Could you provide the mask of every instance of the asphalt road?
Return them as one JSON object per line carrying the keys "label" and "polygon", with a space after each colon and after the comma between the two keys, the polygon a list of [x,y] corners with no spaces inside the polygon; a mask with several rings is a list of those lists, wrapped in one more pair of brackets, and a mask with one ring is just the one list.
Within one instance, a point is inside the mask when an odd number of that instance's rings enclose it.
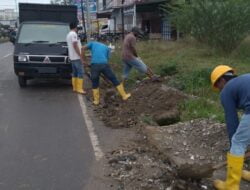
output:
{"label": "asphalt road", "polygon": [[34,81],[30,83],[27,88],[21,89],[18,84],[17,79],[13,70],[13,45],[9,43],[0,44],[0,190],[17,190],[21,189],[30,190],[84,190],[87,183],[91,176],[91,169],[95,162],[95,158],[89,135],[82,112],[77,95],[72,93],[69,81]]}

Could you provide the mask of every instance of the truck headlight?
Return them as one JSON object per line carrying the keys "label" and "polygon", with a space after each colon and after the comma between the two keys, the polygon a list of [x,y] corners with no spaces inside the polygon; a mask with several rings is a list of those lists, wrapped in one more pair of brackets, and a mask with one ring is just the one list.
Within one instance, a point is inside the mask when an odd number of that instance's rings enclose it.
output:
{"label": "truck headlight", "polygon": [[66,59],[66,63],[70,63],[70,60],[68,56]]}
{"label": "truck headlight", "polygon": [[27,62],[28,61],[28,57],[24,55],[20,55],[19,57],[18,55],[18,61],[21,62]]}

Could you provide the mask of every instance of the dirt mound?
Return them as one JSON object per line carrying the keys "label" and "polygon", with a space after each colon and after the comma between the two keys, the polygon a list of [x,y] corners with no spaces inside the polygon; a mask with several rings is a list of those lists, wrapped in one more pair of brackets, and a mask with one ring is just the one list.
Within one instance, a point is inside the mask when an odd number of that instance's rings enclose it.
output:
{"label": "dirt mound", "polygon": [[[130,142],[129,146],[125,145],[107,154],[108,165],[110,166],[110,170],[107,175],[118,182],[118,186],[112,189],[127,190],[143,189],[154,190],[213,190],[213,180],[218,179],[224,179],[226,175],[226,166],[215,171],[211,177],[208,176],[199,178],[188,178],[188,176],[205,169],[204,166],[212,165],[225,162],[227,149],[229,148],[228,139],[225,126],[207,119],[197,119],[197,120],[161,127],[152,126],[132,128],[138,130],[134,143]],[[249,183],[241,181],[241,189],[245,190],[249,189]],[[186,173],[179,173],[180,170]],[[199,166],[197,171],[195,166]]]}
{"label": "dirt mound", "polygon": [[107,154],[108,164],[110,169],[107,175],[108,176],[116,180],[118,184],[111,189],[120,190],[185,190],[212,190],[212,183],[205,179],[197,181],[185,180],[180,179],[176,174],[175,170],[170,164],[168,160],[162,159],[162,155],[152,146],[147,142],[147,138],[141,133],[139,132],[135,143],[128,146],[124,145],[117,150],[115,150]]}
{"label": "dirt mound", "polygon": [[[114,88],[106,89],[102,89],[102,105],[96,108],[95,110],[108,127],[118,128],[123,127],[132,127],[136,125],[141,121],[146,120],[146,121],[156,125],[158,120],[161,122],[165,120],[170,117],[167,122],[177,122],[179,113],[178,110],[178,105],[185,97],[185,95],[179,91],[167,87],[160,82],[152,82],[148,79],[137,84],[137,86],[131,91],[132,97],[126,101],[122,101],[118,95]],[[157,118],[159,115],[161,115],[166,118]],[[167,113],[176,113],[178,116],[171,114]]]}
{"label": "dirt mound", "polygon": [[[183,123],[178,123],[173,125],[158,127],[146,127],[145,130],[146,133],[149,138],[150,143],[156,146],[158,150],[164,154],[166,159],[170,160],[172,164],[177,166],[178,169],[180,169],[182,177],[193,177],[191,173],[195,174],[196,167],[199,172],[203,172],[199,169],[205,169],[204,165],[205,166],[211,166],[221,163],[225,162],[225,158],[227,150],[229,147],[227,134],[225,126],[212,121],[203,119],[203,120],[197,119],[199,120],[195,120]],[[201,178],[206,177],[199,174],[196,178]],[[205,175],[211,174],[212,176],[212,172],[204,173]]]}

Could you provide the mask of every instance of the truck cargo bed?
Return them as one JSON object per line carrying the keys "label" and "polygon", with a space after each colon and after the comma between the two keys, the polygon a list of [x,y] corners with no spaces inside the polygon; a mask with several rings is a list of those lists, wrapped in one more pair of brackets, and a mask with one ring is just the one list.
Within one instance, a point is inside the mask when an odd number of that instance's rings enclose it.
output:
{"label": "truck cargo bed", "polygon": [[23,3],[19,3],[19,22],[21,23],[27,21],[44,21],[63,22],[68,23],[73,22],[77,22],[77,7],[72,5],[73,6],[57,5],[39,4]]}

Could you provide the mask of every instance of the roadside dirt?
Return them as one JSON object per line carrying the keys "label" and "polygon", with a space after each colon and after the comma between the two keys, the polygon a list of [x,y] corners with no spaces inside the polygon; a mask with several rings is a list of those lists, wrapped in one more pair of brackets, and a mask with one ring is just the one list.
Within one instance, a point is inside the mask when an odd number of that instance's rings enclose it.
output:
{"label": "roadside dirt", "polygon": [[[185,95],[180,92],[173,89],[169,89],[167,93],[163,86],[161,82],[152,82],[149,80],[144,80],[136,85],[131,92],[132,96],[128,101],[122,101],[120,96],[119,96],[114,88],[102,88],[101,90],[102,104],[98,107],[95,108],[96,113],[98,114],[100,119],[103,120],[107,127],[117,128],[132,127],[136,126],[142,122],[147,123],[153,125],[158,125],[156,122],[162,118],[155,118],[161,114],[164,120],[165,117],[170,123],[177,118],[177,121],[179,115],[178,106],[181,101],[185,98]],[[168,113],[176,113],[176,115],[172,115]]]}
{"label": "roadside dirt", "polygon": [[[206,178],[199,179],[189,178],[181,176],[179,170],[185,168],[182,171],[189,173],[194,165],[192,164],[217,164],[225,161],[225,157],[229,146],[225,126],[209,120],[196,120],[183,123],[178,122],[179,111],[178,106],[187,96],[181,92],[175,89],[166,86],[161,83],[156,83],[145,80],[136,85],[131,91],[132,97],[126,102],[122,101],[115,89],[104,85],[101,89],[101,105],[94,108],[96,115],[105,123],[107,127],[115,129],[130,128],[136,135],[133,141],[124,144],[107,153],[106,154],[106,163],[108,170],[105,172],[107,177],[113,179],[117,182],[110,186],[110,189],[119,190],[213,190],[212,183],[214,178],[224,179],[225,175],[225,167],[215,172],[216,175]],[[243,183],[241,189],[246,190],[250,188],[249,183]],[[158,126],[166,123],[168,126]],[[159,114],[162,118],[158,118]],[[88,96],[89,100],[92,97]]]}
{"label": "roadside dirt", "polygon": [[[208,164],[217,164],[224,163],[228,145],[225,126],[209,120],[200,119],[188,122],[174,124],[174,125],[158,127],[154,126],[142,126],[132,129],[137,135],[131,143],[131,141],[106,154],[107,165],[109,169],[106,172],[106,176],[118,181],[112,188],[116,190],[204,190],[213,190],[213,180],[218,179],[224,180],[226,175],[226,168],[223,167],[216,171],[211,176],[204,178],[190,178],[186,176],[192,177],[193,173],[201,170]],[[250,183],[242,181],[241,186],[241,190],[248,190],[250,187]],[[182,171],[180,174],[180,168]]]}
{"label": "roadside dirt", "polygon": [[138,135],[136,140],[134,140],[133,144],[127,145],[122,146],[118,149],[108,153],[107,156],[107,165],[109,165],[109,171],[107,171],[107,176],[116,180],[119,183],[112,189],[119,190],[191,190],[212,189],[211,184],[208,180],[184,180],[178,177],[176,172],[176,168],[171,165],[168,160],[164,158],[164,155],[153,146],[149,143],[147,137],[141,133],[141,128],[137,132]]}

